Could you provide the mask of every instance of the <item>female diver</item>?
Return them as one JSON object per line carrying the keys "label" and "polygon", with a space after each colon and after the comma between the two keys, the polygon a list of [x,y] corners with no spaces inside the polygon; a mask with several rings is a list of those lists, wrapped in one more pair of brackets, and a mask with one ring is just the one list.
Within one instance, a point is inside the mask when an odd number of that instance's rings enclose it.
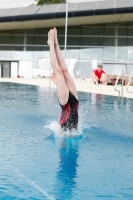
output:
{"label": "female diver", "polygon": [[[78,96],[77,91],[73,80],[69,73],[64,60],[58,43],[57,32],[56,28],[52,29],[48,32],[48,42],[47,42],[50,47],[50,58],[52,67],[55,74],[54,82],[56,83],[57,87],[57,91],[60,107],[61,105],[62,111],[60,118],[60,126],[63,131],[67,131],[77,130],[78,126],[78,105],[79,107]],[[56,77],[56,81],[55,79]]]}

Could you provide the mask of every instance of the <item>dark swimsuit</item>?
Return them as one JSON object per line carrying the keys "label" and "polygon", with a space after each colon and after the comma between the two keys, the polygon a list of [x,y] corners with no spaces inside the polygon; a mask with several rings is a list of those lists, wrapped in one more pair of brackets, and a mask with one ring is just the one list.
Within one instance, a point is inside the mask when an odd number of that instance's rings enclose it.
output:
{"label": "dark swimsuit", "polygon": [[71,92],[69,92],[69,96],[68,101],[64,106],[60,104],[61,108],[62,108],[62,112],[60,118],[60,123],[61,127],[63,130],[64,131],[68,131],[66,130],[72,131],[73,129],[77,129],[78,125],[78,108],[79,104],[77,99],[75,97]]}

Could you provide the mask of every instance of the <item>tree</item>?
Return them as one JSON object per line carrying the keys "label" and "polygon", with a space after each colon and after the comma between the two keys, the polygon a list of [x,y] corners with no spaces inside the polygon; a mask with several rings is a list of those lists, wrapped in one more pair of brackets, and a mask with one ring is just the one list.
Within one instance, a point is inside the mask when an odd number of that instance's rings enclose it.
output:
{"label": "tree", "polygon": [[62,3],[66,3],[66,0],[36,0],[38,1],[37,5],[50,4],[55,4]]}

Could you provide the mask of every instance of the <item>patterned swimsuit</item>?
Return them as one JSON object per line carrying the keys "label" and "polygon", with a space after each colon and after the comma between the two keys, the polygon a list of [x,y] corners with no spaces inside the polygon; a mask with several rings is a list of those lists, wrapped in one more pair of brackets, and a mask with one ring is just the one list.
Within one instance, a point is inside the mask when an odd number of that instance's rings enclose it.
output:
{"label": "patterned swimsuit", "polygon": [[77,129],[78,125],[78,108],[79,104],[77,99],[75,97],[70,91],[69,93],[69,97],[68,101],[65,105],[61,105],[60,103],[60,105],[62,109],[62,112],[60,118],[60,123],[61,127],[63,130],[64,131],[68,131],[66,130],[72,131],[73,129]]}

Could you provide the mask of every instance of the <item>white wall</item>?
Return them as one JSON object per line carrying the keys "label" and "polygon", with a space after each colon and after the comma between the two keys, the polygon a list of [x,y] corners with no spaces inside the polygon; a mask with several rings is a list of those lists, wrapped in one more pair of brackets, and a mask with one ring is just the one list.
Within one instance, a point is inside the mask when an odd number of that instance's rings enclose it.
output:
{"label": "white wall", "polygon": [[32,78],[33,63],[33,61],[19,61],[19,70],[18,75],[22,77],[23,76],[25,78]]}
{"label": "white wall", "polygon": [[18,62],[11,62],[11,78],[17,78],[18,72]]}

